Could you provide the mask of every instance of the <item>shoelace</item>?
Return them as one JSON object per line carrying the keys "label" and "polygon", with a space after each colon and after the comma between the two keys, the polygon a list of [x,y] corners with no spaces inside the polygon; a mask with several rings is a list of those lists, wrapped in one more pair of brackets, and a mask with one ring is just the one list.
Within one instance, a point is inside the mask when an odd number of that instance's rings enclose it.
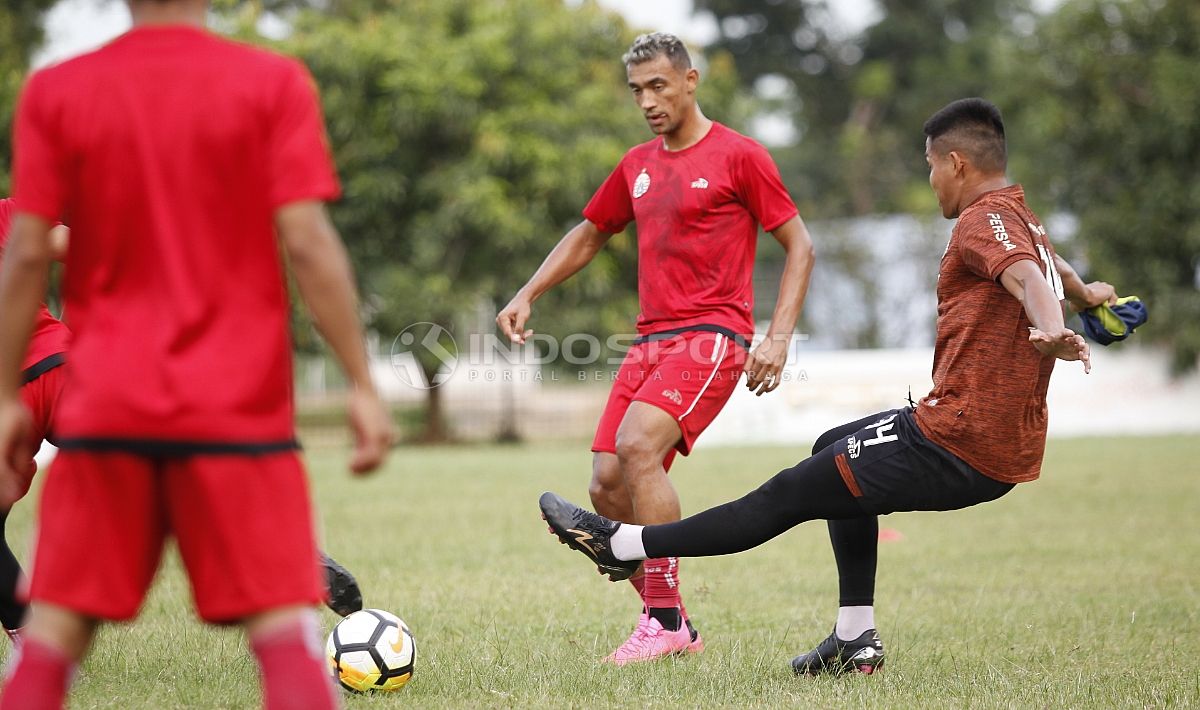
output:
{"label": "shoelace", "polygon": [[589,511],[580,509],[572,516],[573,522],[576,526],[591,530],[597,530],[604,531],[608,528],[602,522],[600,516]]}
{"label": "shoelace", "polygon": [[638,624],[630,638],[618,649],[617,653],[626,650],[636,653],[648,649],[652,643],[663,630],[661,626],[656,629],[648,620]]}

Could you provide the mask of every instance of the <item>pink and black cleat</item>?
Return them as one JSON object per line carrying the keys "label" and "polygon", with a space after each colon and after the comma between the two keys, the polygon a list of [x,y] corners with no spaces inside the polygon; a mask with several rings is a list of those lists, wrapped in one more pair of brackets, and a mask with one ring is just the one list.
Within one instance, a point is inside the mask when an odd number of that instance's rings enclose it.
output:
{"label": "pink and black cleat", "polygon": [[621,666],[631,663],[657,660],[666,657],[698,652],[704,648],[700,640],[699,649],[693,650],[693,646],[699,638],[698,634],[694,637],[687,624],[681,624],[678,631],[670,631],[664,628],[660,622],[643,612],[631,636],[611,654],[603,659],[603,662]]}

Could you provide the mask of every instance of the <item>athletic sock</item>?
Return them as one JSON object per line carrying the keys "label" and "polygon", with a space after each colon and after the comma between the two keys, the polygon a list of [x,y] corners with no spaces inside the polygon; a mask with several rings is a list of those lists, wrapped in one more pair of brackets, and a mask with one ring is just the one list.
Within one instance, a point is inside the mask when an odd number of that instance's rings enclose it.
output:
{"label": "athletic sock", "polygon": [[251,646],[260,666],[263,690],[263,706],[265,710],[335,710],[339,706],[330,674],[324,663],[318,641],[315,615],[307,614],[302,618],[254,635],[251,639]]}
{"label": "athletic sock", "polygon": [[643,598],[646,607],[653,617],[655,610],[671,610],[668,612],[661,612],[665,618],[658,619],[665,628],[672,631],[678,630],[681,622],[678,610],[681,604],[678,576],[678,557],[647,559],[643,566],[645,573],[645,590]]}
{"label": "athletic sock", "polygon": [[74,673],[75,663],[64,653],[35,639],[27,639],[23,644],[0,696],[0,710],[59,710],[64,707],[66,694]]}
{"label": "athletic sock", "polygon": [[644,597],[645,578],[643,573],[640,572],[629,578],[629,583],[633,586],[639,597]]}
{"label": "athletic sock", "polygon": [[876,628],[874,619],[873,606],[841,606],[839,610],[835,630],[836,637],[843,641],[853,641],[867,631]]}
{"label": "athletic sock", "polygon": [[[641,560],[646,559],[646,555],[642,542],[642,534],[643,526],[626,523],[622,523],[619,528],[615,531],[610,539],[610,543],[613,555],[622,561]],[[647,568],[643,564],[643,569]]]}

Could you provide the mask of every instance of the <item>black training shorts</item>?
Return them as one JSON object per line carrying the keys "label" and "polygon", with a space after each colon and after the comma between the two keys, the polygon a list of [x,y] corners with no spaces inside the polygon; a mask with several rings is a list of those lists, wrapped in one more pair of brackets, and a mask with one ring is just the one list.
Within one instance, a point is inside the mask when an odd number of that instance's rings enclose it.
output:
{"label": "black training shorts", "polygon": [[1013,488],[1014,484],[1001,482],[984,475],[958,457],[926,438],[916,424],[911,407],[879,413],[871,423],[849,436],[841,438],[833,443],[836,465],[848,488],[867,513],[879,515],[908,511],[943,511],[963,508],[999,498]]}

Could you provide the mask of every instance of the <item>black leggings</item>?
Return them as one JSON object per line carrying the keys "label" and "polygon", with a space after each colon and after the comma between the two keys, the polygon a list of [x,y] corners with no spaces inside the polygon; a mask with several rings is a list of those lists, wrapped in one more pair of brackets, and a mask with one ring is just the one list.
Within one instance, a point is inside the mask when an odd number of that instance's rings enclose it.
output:
{"label": "black leggings", "polygon": [[17,600],[16,592],[19,579],[21,575],[21,568],[7,541],[5,533],[5,526],[9,511],[0,509],[0,624],[7,629],[16,629],[21,626],[26,606]]}
{"label": "black leggings", "polygon": [[645,527],[642,541],[648,557],[692,557],[730,554],[752,549],[807,520],[827,519],[838,568],[841,605],[869,605],[873,603],[877,549],[878,525],[877,516],[866,513],[850,492],[835,464],[832,443],[872,423],[877,414],[829,430],[819,438],[813,448],[813,456],[777,474],[757,489],[743,497],[673,523]]}

